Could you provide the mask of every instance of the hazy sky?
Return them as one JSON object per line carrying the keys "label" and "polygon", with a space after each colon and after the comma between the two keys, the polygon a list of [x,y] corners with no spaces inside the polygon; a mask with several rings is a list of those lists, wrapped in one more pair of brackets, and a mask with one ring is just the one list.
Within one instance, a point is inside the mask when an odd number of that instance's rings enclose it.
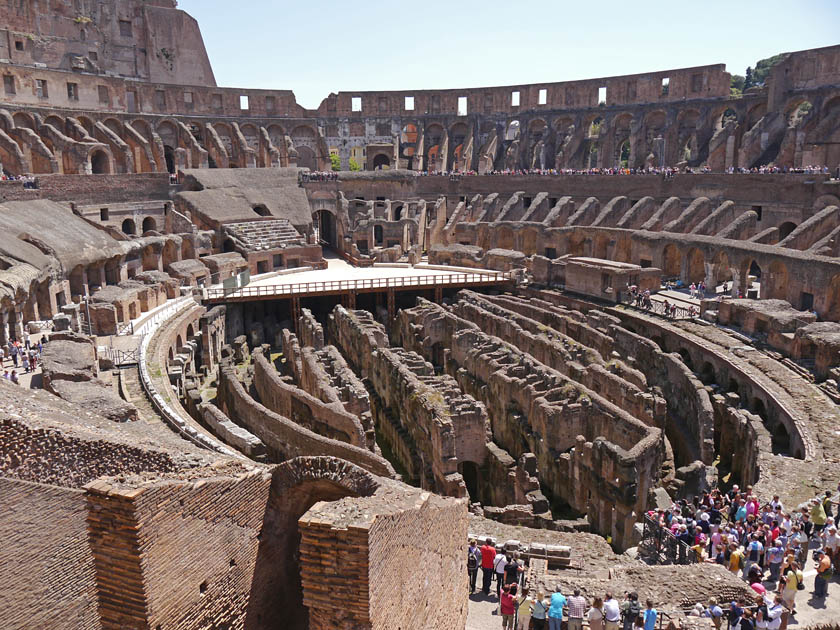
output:
{"label": "hazy sky", "polygon": [[627,0],[620,2],[567,1],[429,0],[422,2],[359,0],[354,2],[251,0],[179,0],[179,7],[198,19],[218,84],[227,87],[293,89],[300,104],[313,109],[331,92],[355,90],[390,90],[474,87],[584,79],[725,62],[728,72],[743,74],[747,66],[776,53],[840,44],[840,0],[776,1],[735,0],[698,2]]}

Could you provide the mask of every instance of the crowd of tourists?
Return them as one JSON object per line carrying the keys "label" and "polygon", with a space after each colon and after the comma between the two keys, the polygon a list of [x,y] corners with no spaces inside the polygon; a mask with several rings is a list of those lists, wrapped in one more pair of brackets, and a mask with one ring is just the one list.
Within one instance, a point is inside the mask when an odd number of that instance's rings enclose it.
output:
{"label": "crowd of tourists", "polygon": [[33,189],[37,188],[37,185],[35,177],[29,174],[20,175],[16,176],[11,174],[8,174],[0,169],[0,181],[22,181],[24,189]]}
{"label": "crowd of tourists", "polygon": [[339,177],[339,172],[333,171],[324,172],[316,171],[314,172],[300,172],[300,182],[315,182],[338,181]]}
{"label": "crowd of tourists", "polygon": [[[18,385],[19,381],[18,369],[28,373],[35,372],[39,363],[44,343],[48,342],[46,335],[34,343],[30,341],[29,335],[25,335],[23,343],[18,340],[11,340],[3,347],[0,353],[0,366],[3,370],[2,378]],[[7,360],[10,365],[6,367]]]}
{"label": "crowd of tourists", "polygon": [[840,503],[840,483],[836,493],[827,490],[796,509],[787,509],[776,495],[768,502],[761,502],[749,485],[744,491],[735,484],[729,492],[711,491],[689,501],[678,501],[668,510],[650,511],[648,517],[683,543],[699,562],[719,563],[746,581],[757,596],[755,605],[743,607],[742,616],[754,615],[777,600],[795,616],[797,593],[805,589],[803,572],[807,567],[810,553],[816,574],[813,598],[826,599],[828,582],[834,574],[840,573],[840,538],[835,517],[836,508]]}
{"label": "crowd of tourists", "polygon": [[[620,167],[598,167],[579,169],[568,168],[534,169],[508,169],[492,170],[482,174],[493,176],[529,176],[534,175],[545,176],[585,175],[660,175],[666,178],[670,178],[678,174],[707,174],[715,172],[709,166],[691,167],[675,167],[671,166],[659,167],[652,166],[636,168]],[[741,168],[729,167],[722,173],[729,174],[783,174],[787,173],[804,174],[830,174],[831,170],[826,165],[820,166],[813,165],[801,167],[764,166],[749,168]],[[450,170],[446,171],[419,171],[420,176],[475,176],[481,174],[474,170]],[[840,170],[836,176],[840,177]]]}
{"label": "crowd of tourists", "polygon": [[654,630],[659,615],[650,599],[643,608],[636,593],[625,593],[624,600],[619,603],[608,590],[603,597],[594,597],[591,601],[576,588],[569,597],[563,596],[561,584],[556,585],[553,593],[547,594],[540,590],[532,591],[525,583],[525,568],[518,552],[508,553],[503,549],[497,550],[489,538],[481,547],[473,538],[468,548],[467,565],[471,595],[476,592],[479,568],[482,574],[481,590],[486,597],[490,597],[493,590],[498,601],[498,611],[502,619],[502,630],[560,630],[562,625],[569,630],[582,630],[585,620],[591,630],[616,630],[623,623],[623,630],[629,630],[637,625],[642,625],[645,630]]}

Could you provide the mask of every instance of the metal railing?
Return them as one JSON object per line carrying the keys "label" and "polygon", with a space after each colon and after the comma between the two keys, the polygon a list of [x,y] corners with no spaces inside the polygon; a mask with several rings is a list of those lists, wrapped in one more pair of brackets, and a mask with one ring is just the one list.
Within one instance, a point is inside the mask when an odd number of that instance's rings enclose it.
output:
{"label": "metal railing", "polygon": [[267,296],[287,296],[348,291],[364,291],[406,288],[440,287],[471,284],[478,285],[512,281],[513,277],[512,272],[497,272],[495,273],[458,273],[446,275],[435,275],[413,276],[308,282],[282,285],[250,286],[239,288],[211,288],[205,290],[205,298],[210,300],[231,297],[241,298]]}
{"label": "metal railing", "polygon": [[[670,319],[692,319],[699,316],[699,308],[693,307],[686,307],[677,305],[673,313],[667,312],[663,301],[655,300],[651,300],[647,302],[636,300],[632,295],[622,295],[621,303],[632,308],[645,312],[652,313]],[[669,306],[674,304],[672,301]]]}
{"label": "metal railing", "polygon": [[697,556],[691,547],[677,538],[671,531],[661,526],[650,515],[645,515],[643,523],[643,530],[642,539],[639,545],[640,555],[655,564],[677,564],[682,565],[698,563]]}

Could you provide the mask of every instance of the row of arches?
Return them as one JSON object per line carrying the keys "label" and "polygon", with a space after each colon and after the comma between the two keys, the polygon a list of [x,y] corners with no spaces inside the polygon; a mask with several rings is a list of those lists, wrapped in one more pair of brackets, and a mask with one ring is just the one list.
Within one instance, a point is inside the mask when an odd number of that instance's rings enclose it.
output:
{"label": "row of arches", "polygon": [[[121,231],[127,235],[137,235],[137,222],[132,218],[125,218],[121,225]],[[151,216],[143,218],[141,225],[141,235],[150,232],[157,231],[157,221]]]}

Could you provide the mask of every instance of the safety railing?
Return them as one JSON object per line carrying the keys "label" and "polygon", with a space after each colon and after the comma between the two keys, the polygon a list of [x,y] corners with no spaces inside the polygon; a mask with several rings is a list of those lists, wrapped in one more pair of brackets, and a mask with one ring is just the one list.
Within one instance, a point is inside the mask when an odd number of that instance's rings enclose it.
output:
{"label": "safety railing", "polygon": [[655,314],[668,319],[693,319],[699,316],[699,308],[692,306],[687,307],[669,303],[667,309],[664,301],[647,299],[643,296],[633,296],[628,294],[623,296],[621,302],[625,305],[646,312]]}
{"label": "safety railing", "polygon": [[497,272],[495,273],[457,273],[445,275],[431,275],[382,278],[364,278],[348,280],[320,281],[281,285],[251,286],[240,288],[212,288],[206,290],[205,297],[210,300],[233,297],[238,298],[248,298],[266,296],[274,296],[278,297],[333,292],[364,291],[387,289],[437,287],[469,285],[495,284],[513,280],[512,272]]}
{"label": "safety railing", "polygon": [[640,554],[647,560],[657,564],[693,564],[698,562],[697,555],[691,547],[679,539],[669,530],[663,527],[649,515],[645,515],[643,523],[643,530],[642,539],[639,545]]}

